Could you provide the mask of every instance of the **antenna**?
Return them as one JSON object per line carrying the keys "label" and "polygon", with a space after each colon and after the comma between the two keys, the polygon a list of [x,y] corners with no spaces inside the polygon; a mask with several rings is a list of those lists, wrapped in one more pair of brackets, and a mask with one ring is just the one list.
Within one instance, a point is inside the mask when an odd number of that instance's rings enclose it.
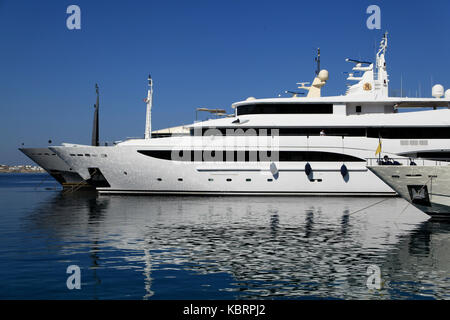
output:
{"label": "antenna", "polygon": [[287,90],[285,91],[284,92],[284,93],[289,94],[293,95],[291,96],[294,97],[298,97],[298,95],[302,95],[305,93],[301,92],[296,92]]}
{"label": "antenna", "polygon": [[317,57],[315,59],[316,64],[317,62],[317,68],[315,73],[317,77],[318,73],[319,75],[320,69],[320,48],[318,48],[317,51]]}
{"label": "antenna", "polygon": [[400,78],[401,84],[401,97],[403,97],[403,82],[402,73]]}
{"label": "antenna", "polygon": [[368,65],[372,64],[372,62],[359,60],[347,58],[344,60],[347,62],[351,62],[357,64],[368,64]]}

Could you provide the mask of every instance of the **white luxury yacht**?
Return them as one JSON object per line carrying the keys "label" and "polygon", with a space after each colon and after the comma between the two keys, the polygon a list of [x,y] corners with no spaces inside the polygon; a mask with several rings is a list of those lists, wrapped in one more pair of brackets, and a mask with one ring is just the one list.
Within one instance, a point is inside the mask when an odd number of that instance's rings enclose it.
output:
{"label": "white luxury yacht", "polygon": [[[329,77],[326,70],[316,71],[316,77],[309,88],[303,82],[298,88],[307,90],[307,97],[301,97],[294,91],[291,97],[262,99],[250,98],[233,104],[234,116],[198,122],[188,125],[190,134],[157,138],[151,137],[152,81],[149,77],[145,139],[130,139],[108,147],[77,146],[49,147],[84,179],[94,185],[100,193],[222,194],[319,195],[394,195],[395,191],[367,169],[366,162],[380,154],[393,158],[415,158],[445,160],[450,159],[450,90],[444,93],[443,87],[438,85],[433,88],[433,98],[417,98],[389,97],[388,92],[389,81],[385,57],[388,42],[386,34],[381,42],[375,63],[346,59],[355,65],[347,80],[357,82],[349,87],[345,95],[322,97],[320,90]],[[426,108],[431,110],[411,112],[397,112],[401,108]]]}

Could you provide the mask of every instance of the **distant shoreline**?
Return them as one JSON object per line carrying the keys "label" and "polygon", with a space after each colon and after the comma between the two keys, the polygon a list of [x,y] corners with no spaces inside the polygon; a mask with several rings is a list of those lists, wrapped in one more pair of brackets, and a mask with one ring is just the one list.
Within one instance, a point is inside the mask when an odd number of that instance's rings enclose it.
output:
{"label": "distant shoreline", "polygon": [[0,171],[0,174],[5,174],[16,173],[33,174],[37,174],[48,173],[44,170],[42,171]]}
{"label": "distant shoreline", "polygon": [[46,172],[43,168],[35,166],[6,166],[2,165],[1,167],[0,165],[0,173],[44,173]]}

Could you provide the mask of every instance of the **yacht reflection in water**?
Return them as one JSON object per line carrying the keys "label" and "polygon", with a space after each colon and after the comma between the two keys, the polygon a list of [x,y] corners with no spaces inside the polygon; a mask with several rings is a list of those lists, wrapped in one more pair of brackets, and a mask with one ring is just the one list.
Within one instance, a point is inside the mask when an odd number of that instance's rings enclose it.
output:
{"label": "yacht reflection in water", "polygon": [[[399,298],[431,295],[438,298],[449,298],[450,283],[448,276],[450,270],[449,247],[450,225],[429,221],[427,216],[398,198],[364,198],[272,197],[176,197],[160,196],[150,197],[106,196],[72,194],[58,195],[31,213],[29,227],[60,240],[59,250],[68,255],[83,252],[90,256],[92,272],[104,274],[113,269],[122,272],[139,272],[145,292],[143,298],[182,298],[194,299],[200,295],[191,284],[204,281],[202,297],[252,299],[269,297],[386,298]],[[369,290],[366,285],[368,265],[380,266],[384,287],[380,290]],[[96,291],[111,290],[111,285],[104,289],[98,275],[94,274]],[[211,280],[213,275],[221,275],[230,280],[218,282]],[[170,283],[171,292],[164,292],[164,285],[155,286],[159,282]],[[124,288],[115,288],[125,295]],[[184,272],[180,282],[178,272]]]}

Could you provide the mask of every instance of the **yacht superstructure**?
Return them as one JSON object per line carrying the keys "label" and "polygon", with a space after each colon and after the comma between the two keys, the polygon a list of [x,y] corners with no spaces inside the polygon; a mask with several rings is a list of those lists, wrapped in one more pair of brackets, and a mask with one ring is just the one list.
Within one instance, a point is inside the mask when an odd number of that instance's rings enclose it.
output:
{"label": "yacht superstructure", "polygon": [[[191,134],[159,138],[130,139],[109,147],[76,146],[70,147],[49,147],[84,179],[92,181],[100,193],[236,194],[304,195],[309,194],[340,195],[395,195],[394,191],[365,167],[367,159],[375,158],[375,152],[392,157],[448,158],[450,153],[450,96],[430,98],[388,97],[389,81],[385,57],[387,46],[387,35],[381,42],[375,64],[349,59],[355,65],[347,80],[357,82],[349,87],[345,95],[322,97],[319,91],[329,77],[326,69],[317,73],[310,88],[301,83],[299,89],[308,89],[308,96],[300,97],[294,93],[292,97],[261,99],[250,98],[233,104],[234,116],[193,123],[184,127],[189,129]],[[415,107],[446,107],[444,109],[410,112],[397,112],[401,108],[410,108]],[[152,82],[149,91],[147,103],[151,103]]]}

